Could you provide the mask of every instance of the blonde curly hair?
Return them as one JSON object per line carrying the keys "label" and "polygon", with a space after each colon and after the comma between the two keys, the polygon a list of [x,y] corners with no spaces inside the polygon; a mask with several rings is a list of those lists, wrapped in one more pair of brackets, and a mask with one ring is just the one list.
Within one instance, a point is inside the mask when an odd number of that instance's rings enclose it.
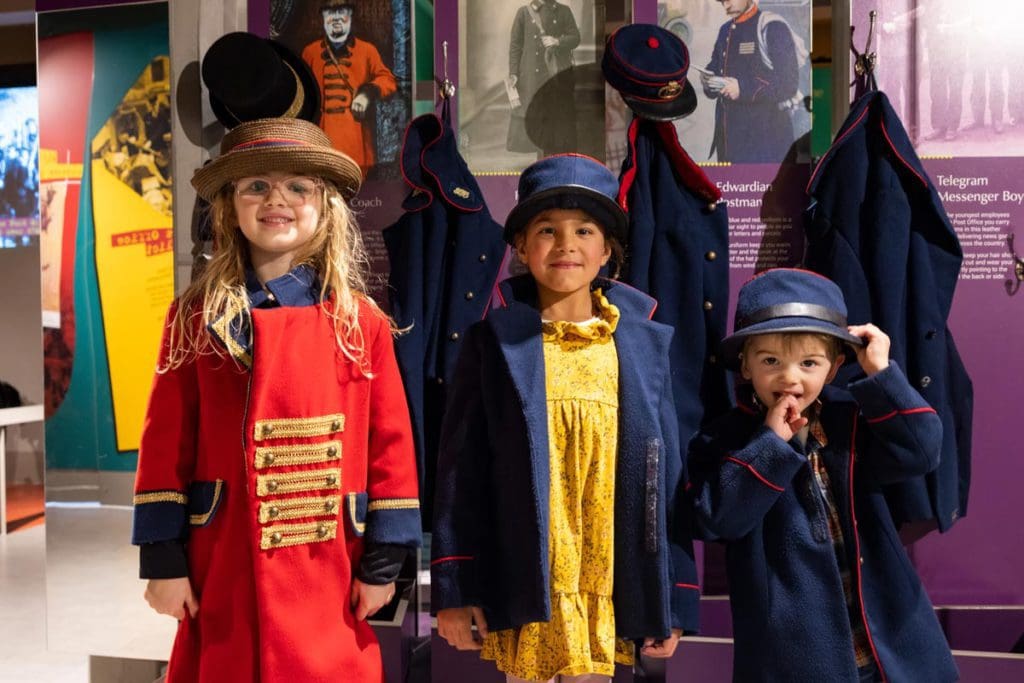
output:
{"label": "blonde curly hair", "polygon": [[[248,243],[238,227],[238,220],[234,205],[234,184],[227,184],[214,197],[209,208],[215,248],[210,261],[180,297],[169,325],[167,355],[158,371],[163,372],[176,368],[206,354],[227,355],[226,350],[212,341],[208,326],[222,316],[249,310],[249,300],[245,282],[247,265],[249,261]],[[320,282],[319,301],[326,304],[323,311],[332,319],[338,348],[343,355],[357,365],[365,376],[371,375],[364,339],[359,323],[359,301],[364,301],[388,321],[393,332],[397,331],[393,322],[366,293],[369,263],[355,218],[336,185],[323,178],[319,183],[320,214],[317,227],[312,237],[295,255],[291,266],[308,265],[316,272]]]}

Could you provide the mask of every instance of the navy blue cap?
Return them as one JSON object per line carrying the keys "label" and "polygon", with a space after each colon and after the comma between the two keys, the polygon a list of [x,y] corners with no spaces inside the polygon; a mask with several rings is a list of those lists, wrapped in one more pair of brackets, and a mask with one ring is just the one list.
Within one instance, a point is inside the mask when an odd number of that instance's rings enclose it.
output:
{"label": "navy blue cap", "polygon": [[503,237],[507,243],[514,244],[515,236],[540,212],[550,209],[580,209],[597,221],[609,234],[625,245],[628,224],[626,213],[617,203],[618,181],[614,174],[598,160],[582,154],[560,154],[547,157],[530,165],[520,175],[518,187],[518,202],[506,219]]}
{"label": "navy blue cap", "polygon": [[681,118],[693,112],[697,104],[696,92],[687,79],[690,60],[687,48],[681,39],[671,32],[653,24],[630,24],[617,29],[608,39],[602,61],[602,70],[608,83],[620,93],[628,106],[639,116],[653,120],[663,121]]}
{"label": "navy blue cap", "polygon": [[722,340],[721,353],[724,362],[729,369],[739,369],[741,353],[746,338],[759,334],[798,333],[827,334],[855,346],[863,346],[863,340],[847,332],[847,309],[841,289],[834,282],[822,275],[805,270],[790,268],[777,268],[764,271],[745,283],[739,291],[733,334]]}

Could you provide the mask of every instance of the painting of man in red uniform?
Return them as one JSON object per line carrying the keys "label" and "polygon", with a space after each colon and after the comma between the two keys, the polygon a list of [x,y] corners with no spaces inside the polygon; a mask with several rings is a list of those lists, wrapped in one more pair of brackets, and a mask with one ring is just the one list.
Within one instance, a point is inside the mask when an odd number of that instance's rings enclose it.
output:
{"label": "painting of man in red uniform", "polygon": [[314,0],[310,2],[274,0],[271,4],[271,34],[299,54],[310,67],[318,83],[322,95],[320,123],[335,147],[353,158],[359,165],[365,177],[376,178],[397,177],[396,159],[401,145],[400,133],[409,118],[411,91],[408,16],[399,16],[390,3],[356,3],[337,0]]}

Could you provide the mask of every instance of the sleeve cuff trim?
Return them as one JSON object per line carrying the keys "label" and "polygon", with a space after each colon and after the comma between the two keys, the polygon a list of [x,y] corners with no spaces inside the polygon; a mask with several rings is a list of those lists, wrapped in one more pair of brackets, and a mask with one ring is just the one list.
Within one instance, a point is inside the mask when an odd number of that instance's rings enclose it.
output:
{"label": "sleeve cuff trim", "polygon": [[393,499],[381,499],[370,502],[368,506],[368,512],[372,512],[382,510],[415,509],[419,509],[419,500],[415,498],[395,498]]}
{"label": "sleeve cuff trim", "polygon": [[133,498],[133,504],[137,505],[153,503],[175,503],[185,505],[188,503],[188,497],[183,493],[176,491],[158,491],[136,494]]}
{"label": "sleeve cuff trim", "polygon": [[907,415],[927,413],[936,413],[935,409],[929,406],[902,410],[895,410],[885,415],[879,417],[867,419],[868,424],[873,424],[885,421],[899,415]]}
{"label": "sleeve cuff trim", "polygon": [[783,492],[785,489],[772,483],[757,471],[753,466],[734,457],[726,457],[725,460],[738,464],[750,471],[755,477],[765,485],[773,490],[780,492]]}

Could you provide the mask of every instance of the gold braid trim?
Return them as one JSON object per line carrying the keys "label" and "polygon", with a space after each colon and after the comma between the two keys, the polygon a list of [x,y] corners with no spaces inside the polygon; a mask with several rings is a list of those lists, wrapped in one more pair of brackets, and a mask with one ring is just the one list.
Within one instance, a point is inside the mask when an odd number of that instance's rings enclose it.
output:
{"label": "gold braid trim", "polygon": [[341,489],[341,472],[340,468],[329,469],[262,475],[257,475],[257,496],[262,497],[270,495],[331,489]]}
{"label": "gold braid trim", "polygon": [[145,493],[133,495],[133,505],[166,502],[176,503],[184,505],[188,504],[188,498],[185,494],[175,491],[160,491],[156,492]]}
{"label": "gold braid trim", "polygon": [[339,510],[341,496],[328,496],[326,497],[309,497],[278,499],[259,503],[258,522],[263,523],[289,520],[305,517],[334,517]]}
{"label": "gold braid trim", "polygon": [[243,308],[237,308],[229,306],[219,318],[210,324],[210,328],[226,348],[229,354],[250,370],[252,366],[252,358],[248,350],[237,342],[230,333],[230,324],[239,314],[248,315],[248,311]]}
{"label": "gold braid trim", "polygon": [[347,495],[348,507],[348,511],[353,528],[361,535],[365,532],[365,521],[361,522],[357,522],[357,511],[356,507],[357,497],[357,493],[350,493]]}
{"label": "gold braid trim", "polygon": [[256,441],[260,441],[275,438],[304,437],[322,436],[344,431],[345,415],[340,413],[324,416],[305,418],[286,418],[257,420],[254,429],[254,437]]}
{"label": "gold braid trim", "polygon": [[368,506],[368,512],[372,512],[382,510],[411,509],[419,509],[419,500],[414,498],[396,498],[394,499],[381,499],[370,502]]}
{"label": "gold braid trim", "polygon": [[335,440],[319,444],[301,444],[297,445],[257,447],[255,451],[255,469],[262,469],[273,467],[309,464],[318,464],[340,459],[342,454],[342,445],[340,441]]}
{"label": "gold braid trim", "polygon": [[217,507],[222,492],[223,484],[223,479],[217,479],[215,482],[214,496],[210,506],[206,512],[202,514],[194,514],[190,515],[190,524],[200,526],[205,525],[213,512]]}
{"label": "gold braid trim", "polygon": [[282,524],[261,528],[261,549],[266,550],[317,542],[325,542],[336,538],[338,521],[324,521],[293,524]]}

